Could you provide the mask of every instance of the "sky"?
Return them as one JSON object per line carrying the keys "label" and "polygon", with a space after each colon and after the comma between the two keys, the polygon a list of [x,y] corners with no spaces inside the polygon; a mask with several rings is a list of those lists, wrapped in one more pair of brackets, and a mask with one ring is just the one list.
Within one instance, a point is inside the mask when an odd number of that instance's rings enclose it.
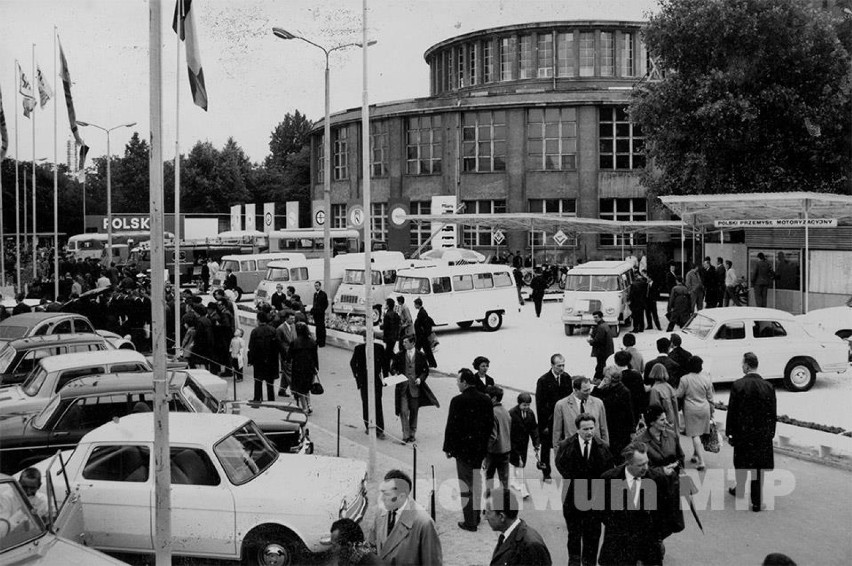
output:
{"label": "sky", "polygon": [[[274,25],[328,47],[361,40],[362,0],[193,0],[209,104],[207,113],[192,104],[182,47],[178,67],[176,37],[171,28],[174,0],[162,0],[162,38],[163,158],[174,158],[177,119],[176,76],[180,82],[179,127],[181,152],[186,154],[197,141],[209,141],[219,149],[232,136],[253,162],[261,162],[268,153],[269,134],[288,112],[300,111],[313,121],[323,119],[323,52],[299,40],[282,41],[271,33]],[[33,55],[58,97],[57,159],[63,163],[70,129],[60,82],[54,69],[53,29],[55,25],[68,62],[77,119],[109,128],[136,121],[132,128],[118,128],[110,134],[111,152],[120,155],[134,130],[149,138],[149,2],[145,0],[0,0],[0,85],[10,138],[9,156],[27,160],[54,157],[54,99],[35,112],[35,156],[31,120],[23,117],[20,94],[15,104],[17,85],[16,59],[32,82]],[[656,5],[656,0],[368,0],[368,39],[378,41],[368,51],[368,94],[370,104],[429,96],[428,67],[422,56],[431,45],[458,35],[491,27],[541,21],[578,20],[641,21]],[[363,92],[361,51],[354,47],[330,55],[331,113],[361,106]],[[106,134],[92,127],[80,129],[92,157],[106,155]]]}

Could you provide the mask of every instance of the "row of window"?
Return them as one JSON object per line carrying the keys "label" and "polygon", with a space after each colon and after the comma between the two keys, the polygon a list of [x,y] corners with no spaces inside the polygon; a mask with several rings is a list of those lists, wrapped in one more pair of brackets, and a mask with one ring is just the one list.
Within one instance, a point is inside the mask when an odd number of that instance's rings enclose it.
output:
{"label": "row of window", "polygon": [[[525,35],[484,39],[447,48],[434,55],[430,66],[433,92],[438,93],[484,84],[495,83],[520,79],[587,77],[635,77],[642,73],[639,63],[643,59],[636,57],[636,50],[644,51],[644,46],[632,32],[594,31],[552,31]],[[599,43],[596,48],[596,36],[599,32]],[[596,76],[596,64],[600,67]]]}
{"label": "row of window", "polygon": [[[534,108],[527,111],[526,139],[527,147],[526,166],[528,170],[541,171],[575,170],[577,166],[577,113],[574,107],[558,108]],[[463,172],[493,172],[506,170],[507,150],[507,126],[506,111],[465,112],[462,116],[461,164]],[[636,169],[645,166],[644,137],[639,126],[630,122],[626,107],[606,107],[599,110],[599,168],[607,170]],[[407,118],[406,127],[406,172],[410,175],[429,175],[442,173],[442,121],[440,115]],[[376,177],[388,175],[389,145],[388,120],[371,122],[371,176]],[[348,156],[348,125],[333,129],[333,180],[344,180],[349,177]],[[324,179],[324,146],[321,136],[317,154],[318,179]]]}

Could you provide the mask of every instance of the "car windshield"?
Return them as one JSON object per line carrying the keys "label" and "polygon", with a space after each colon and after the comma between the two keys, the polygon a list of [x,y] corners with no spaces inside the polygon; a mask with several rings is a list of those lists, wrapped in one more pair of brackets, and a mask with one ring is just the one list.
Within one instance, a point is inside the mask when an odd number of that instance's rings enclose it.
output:
{"label": "car windshield", "polygon": [[181,390],[183,395],[192,407],[195,412],[202,413],[217,413],[219,410],[219,404],[212,396],[191,378],[187,378],[185,383]]}
{"label": "car windshield", "polygon": [[682,331],[700,338],[705,338],[715,326],[716,321],[700,313],[695,313],[687,322],[685,326],[682,327]]}
{"label": "car windshield", "polygon": [[32,397],[36,396],[41,388],[46,379],[48,372],[39,364],[29,373],[22,386],[24,393],[29,396]]}
{"label": "car windshield", "polygon": [[0,350],[0,373],[5,373],[9,368],[15,357],[16,352],[10,345],[6,344]]}
{"label": "car windshield", "polygon": [[25,337],[29,328],[25,326],[5,325],[0,325],[0,340],[9,341],[24,337]]}
{"label": "car windshield", "polygon": [[266,470],[278,457],[278,453],[261,432],[254,422],[248,422],[218,442],[213,449],[231,483],[235,485],[240,485],[252,480]]}
{"label": "car windshield", "polygon": [[25,502],[23,493],[17,488],[12,480],[0,482],[0,552],[4,552],[9,549],[34,540],[44,534],[45,530],[40,520],[35,517],[30,506]]}
{"label": "car windshield", "polygon": [[55,395],[44,408],[41,412],[34,417],[32,423],[34,427],[40,430],[44,430],[52,415],[57,409],[60,403],[60,399],[59,395]]}

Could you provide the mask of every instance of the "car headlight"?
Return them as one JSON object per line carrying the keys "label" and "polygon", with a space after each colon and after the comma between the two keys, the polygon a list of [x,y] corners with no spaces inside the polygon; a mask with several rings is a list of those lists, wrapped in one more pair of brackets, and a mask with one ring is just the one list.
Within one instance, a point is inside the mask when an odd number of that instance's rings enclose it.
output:
{"label": "car headlight", "polygon": [[615,313],[615,309],[612,307],[608,307],[606,310],[606,314],[610,314],[610,315]]}

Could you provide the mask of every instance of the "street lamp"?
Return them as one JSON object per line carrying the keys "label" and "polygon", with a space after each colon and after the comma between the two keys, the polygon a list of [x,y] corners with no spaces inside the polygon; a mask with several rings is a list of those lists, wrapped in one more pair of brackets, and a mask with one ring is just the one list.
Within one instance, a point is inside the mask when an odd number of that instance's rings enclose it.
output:
{"label": "street lamp", "polygon": [[136,122],[118,125],[111,128],[105,128],[95,124],[77,120],[77,125],[85,127],[93,127],[101,130],[106,133],[107,145],[107,208],[108,230],[107,251],[109,265],[113,261],[112,246],[112,230],[113,232],[112,219],[111,186],[111,169],[110,165],[111,161],[110,142],[110,132],[119,128],[136,126]]}
{"label": "street lamp", "polygon": [[[363,47],[362,43],[353,42],[336,46],[329,49],[301,36],[293,34],[279,27],[273,27],[272,31],[276,37],[287,40],[298,39],[322,50],[325,56],[325,71],[324,75],[325,89],[324,128],[324,210],[325,216],[323,224],[324,259],[324,268],[323,289],[328,292],[330,285],[330,269],[331,245],[330,224],[332,219],[331,208],[331,170],[330,94],[329,67],[329,55],[334,51],[354,46]],[[373,40],[368,42],[368,46],[373,45],[377,42]],[[369,222],[369,210],[367,216]]]}

